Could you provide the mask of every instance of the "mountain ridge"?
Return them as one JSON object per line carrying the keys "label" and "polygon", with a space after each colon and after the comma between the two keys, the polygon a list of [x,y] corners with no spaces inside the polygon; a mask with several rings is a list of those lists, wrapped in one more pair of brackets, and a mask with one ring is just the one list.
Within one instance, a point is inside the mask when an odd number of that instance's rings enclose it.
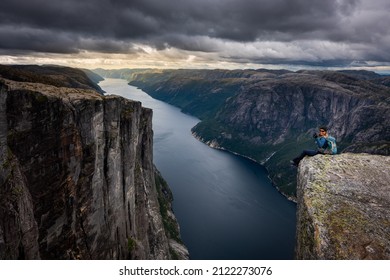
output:
{"label": "mountain ridge", "polygon": [[6,79],[22,82],[26,82],[39,83],[61,87],[88,89],[95,90],[102,94],[103,92],[101,88],[97,84],[102,78],[92,71],[85,69],[79,69],[68,67],[53,65],[44,66],[34,65],[0,65],[0,76]]}

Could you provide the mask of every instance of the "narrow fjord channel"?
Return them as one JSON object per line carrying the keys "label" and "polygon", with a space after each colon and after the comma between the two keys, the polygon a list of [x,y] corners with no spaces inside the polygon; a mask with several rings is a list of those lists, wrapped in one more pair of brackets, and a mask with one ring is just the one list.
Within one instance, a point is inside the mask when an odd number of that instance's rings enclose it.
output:
{"label": "narrow fjord channel", "polygon": [[170,186],[174,196],[174,211],[181,227],[182,238],[189,250],[191,259],[292,259],[294,255],[296,216],[295,215],[296,206],[280,194],[272,185],[263,167],[245,158],[223,151],[210,148],[193,137],[190,130],[199,120],[194,117],[181,113],[179,109],[163,102],[154,99],[141,90],[128,85],[127,81],[118,79],[106,79],[99,84],[106,94],[113,94],[122,96],[129,99],[141,101],[143,106],[153,109],[154,150],[154,163]]}

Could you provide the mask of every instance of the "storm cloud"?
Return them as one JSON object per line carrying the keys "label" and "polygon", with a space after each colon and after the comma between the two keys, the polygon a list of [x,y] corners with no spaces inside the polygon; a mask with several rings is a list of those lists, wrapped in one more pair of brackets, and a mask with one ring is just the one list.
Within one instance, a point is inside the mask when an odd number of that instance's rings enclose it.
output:
{"label": "storm cloud", "polygon": [[386,0],[210,0],[84,0],[1,0],[0,5],[0,54],[43,53],[74,54],[89,52],[121,54],[134,54],[145,50],[139,46],[146,46],[156,50],[166,51],[172,48],[186,53],[193,52],[204,57],[241,63],[269,63],[346,64],[358,61],[371,61],[385,65],[390,62],[390,53],[388,49],[390,45],[390,1]]}

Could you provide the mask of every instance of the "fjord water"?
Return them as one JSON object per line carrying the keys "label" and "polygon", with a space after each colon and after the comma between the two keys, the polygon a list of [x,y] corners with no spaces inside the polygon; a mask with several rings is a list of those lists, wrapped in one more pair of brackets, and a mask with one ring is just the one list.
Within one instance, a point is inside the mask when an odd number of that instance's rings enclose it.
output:
{"label": "fjord water", "polygon": [[296,216],[295,218],[295,204],[284,197],[272,186],[265,169],[261,166],[247,159],[224,151],[213,149],[194,138],[190,130],[200,119],[181,113],[180,109],[152,98],[141,90],[128,85],[127,81],[118,79],[106,79],[99,84],[106,94],[120,95],[129,99],[141,101],[143,106],[153,110],[154,150],[154,163],[170,186],[174,196],[173,208],[180,225],[182,238],[189,250],[191,259],[292,259],[294,255]]}

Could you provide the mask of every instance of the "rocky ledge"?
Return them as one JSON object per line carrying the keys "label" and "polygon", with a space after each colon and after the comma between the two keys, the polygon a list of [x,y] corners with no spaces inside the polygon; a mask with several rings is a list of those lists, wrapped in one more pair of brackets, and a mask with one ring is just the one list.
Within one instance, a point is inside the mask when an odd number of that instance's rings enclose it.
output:
{"label": "rocky ledge", "polygon": [[354,154],[346,153],[334,156],[324,156],[306,157],[300,164],[298,172],[297,196],[298,200],[297,219],[297,238],[296,255],[297,259],[390,259],[390,157],[365,154]]}

